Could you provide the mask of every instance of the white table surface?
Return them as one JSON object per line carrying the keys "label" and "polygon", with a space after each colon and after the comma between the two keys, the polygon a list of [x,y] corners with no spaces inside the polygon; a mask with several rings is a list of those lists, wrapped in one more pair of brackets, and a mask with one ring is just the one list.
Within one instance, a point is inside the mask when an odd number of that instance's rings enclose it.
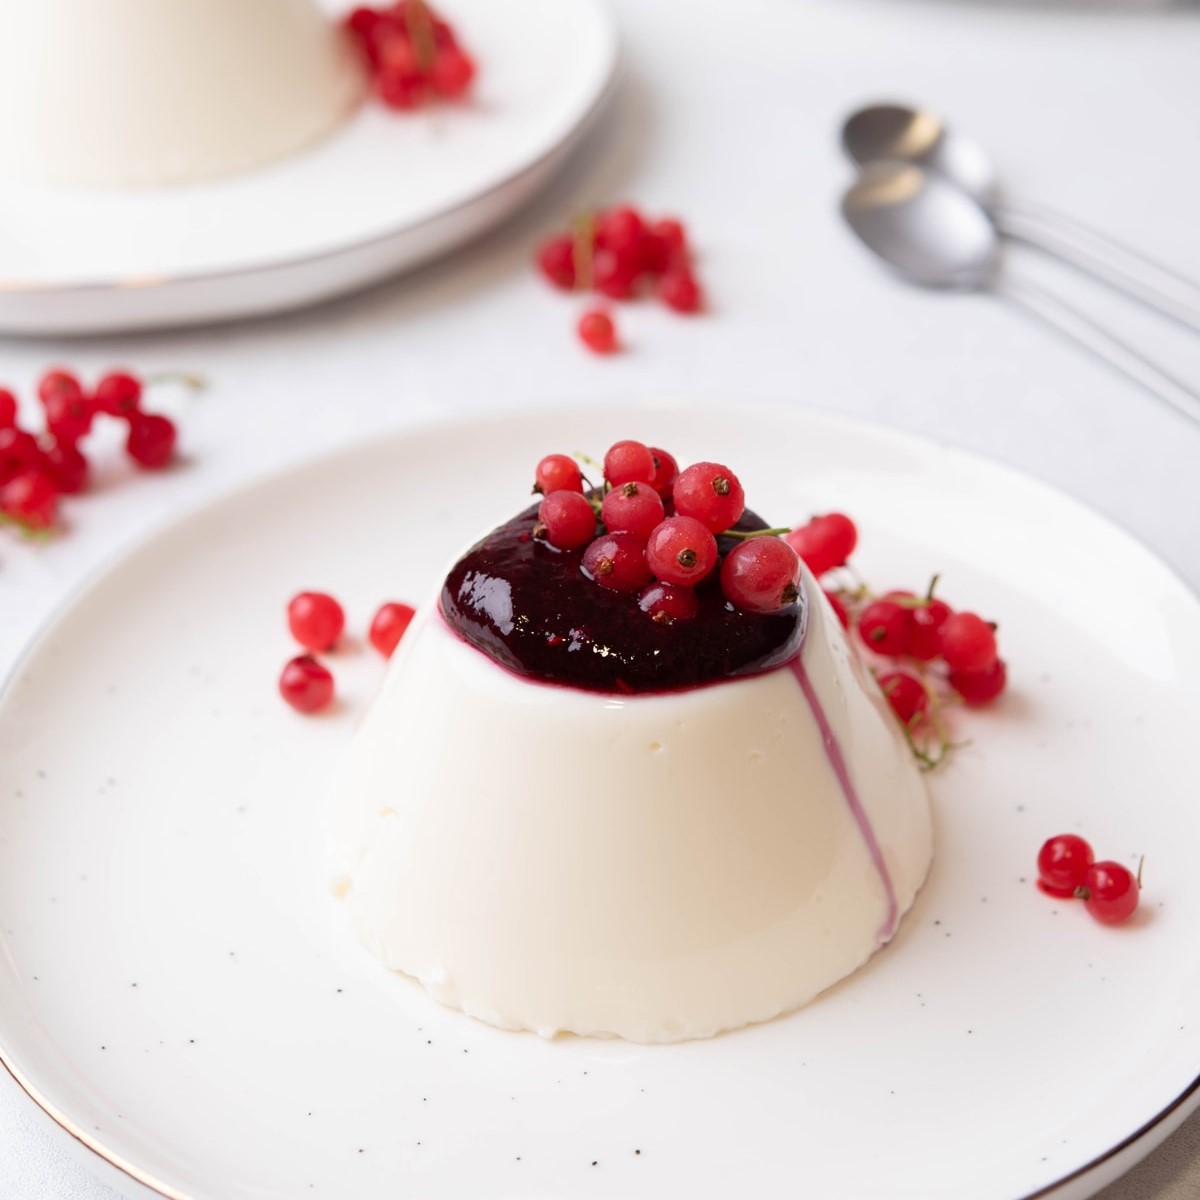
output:
{"label": "white table surface", "polygon": [[[996,300],[919,294],[887,279],[839,227],[835,202],[849,175],[835,144],[838,117],[855,103],[878,97],[918,98],[941,107],[995,151],[1011,189],[1089,219],[1200,278],[1200,18],[1190,9],[912,0],[619,0],[628,70],[613,112],[552,191],[523,216],[451,259],[397,282],[320,309],[244,325],[101,341],[0,343],[0,380],[29,392],[39,369],[61,359],[92,374],[112,364],[201,370],[213,386],[199,398],[164,391],[161,405],[180,419],[187,462],[160,478],[132,477],[112,443],[100,446],[97,493],[69,506],[70,534],[41,547],[0,535],[0,676],[38,626],[84,576],[157,525],[238,483],[325,450],[450,415],[469,439],[472,413],[661,395],[727,402],[732,422],[742,401],[805,406],[880,422],[981,451],[1057,484],[1129,527],[1200,589],[1200,430]],[[586,355],[570,334],[576,305],[545,287],[528,266],[535,239],[576,207],[625,197],[690,221],[713,302],[711,316],[685,321],[651,305],[619,312],[628,352],[605,362]],[[0,1195],[9,1200],[108,1200],[115,1194],[89,1176],[49,1123],[0,1072]],[[1065,288],[1200,386],[1200,354],[1193,338],[1025,253],[1010,266]],[[1200,1117],[1194,1118],[1138,1169],[1103,1193],[1104,1200],[1180,1200],[1200,1194]]]}

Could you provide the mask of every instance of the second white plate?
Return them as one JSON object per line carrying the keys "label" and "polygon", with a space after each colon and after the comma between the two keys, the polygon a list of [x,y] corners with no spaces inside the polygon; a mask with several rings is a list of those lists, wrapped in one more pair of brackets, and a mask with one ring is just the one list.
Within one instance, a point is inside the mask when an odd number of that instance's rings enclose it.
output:
{"label": "second white plate", "polygon": [[[1051,489],[962,453],[857,426],[795,415],[610,408],[419,432],[304,467],[213,504],[150,540],[85,590],[37,642],[0,697],[0,1053],[15,1077],[125,1188],[191,1200],[608,1198],[821,1196],[822,1200],[993,1200],[1087,1195],[1165,1135],[1195,1103],[1200,1064],[1200,979],[1195,966],[1200,828],[1194,735],[1200,721],[1200,606],[1166,568],[1124,534]],[[947,599],[999,619],[1013,690],[998,708],[959,721],[970,742],[933,781],[938,846],[932,875],[894,945],[800,1013],[707,1042],[660,1047],[500,1032],[438,1007],[416,984],[387,972],[353,943],[329,888],[327,781],[384,667],[361,645],[333,658],[341,701],[327,718],[300,719],[274,694],[278,669],[291,653],[282,607],[294,590],[323,586],[343,596],[359,633],[381,599],[425,596],[460,546],[523,505],[534,461],[547,450],[602,449],[617,436],[642,436],[687,458],[719,457],[736,467],[757,510],[779,521],[842,506],[861,522],[860,569],[880,585],[916,586],[938,569]],[[1104,856],[1146,865],[1142,912],[1127,928],[1101,928],[1074,902],[1052,902],[1032,886],[1034,855],[1046,835],[1082,830]]]}
{"label": "second white plate", "polygon": [[21,334],[94,333],[241,317],[295,307],[375,282],[445,251],[508,216],[543,186],[573,146],[612,87],[617,61],[616,30],[603,0],[447,0],[442,6],[481,65],[472,102],[445,106],[424,113],[396,115],[372,99],[331,137],[310,149],[260,169],[201,185],[122,192],[10,186],[0,192],[0,331]]}

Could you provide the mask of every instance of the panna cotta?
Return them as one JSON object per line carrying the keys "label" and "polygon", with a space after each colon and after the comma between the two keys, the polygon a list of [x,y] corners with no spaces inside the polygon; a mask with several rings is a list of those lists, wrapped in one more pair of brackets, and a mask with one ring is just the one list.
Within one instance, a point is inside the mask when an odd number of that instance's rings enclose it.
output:
{"label": "panna cotta", "polygon": [[0,179],[66,186],[125,188],[190,182],[253,168],[304,147],[334,129],[351,111],[363,87],[362,71],[343,34],[312,0],[0,0]]}
{"label": "panna cotta", "polygon": [[[714,576],[694,590],[699,608],[688,621],[652,621],[631,596],[616,596],[580,571],[581,550],[557,550],[540,538],[536,505],[491,534],[460,559],[402,639],[379,694],[355,736],[336,797],[341,889],[358,937],[389,967],[416,977],[437,1000],[499,1027],[662,1042],[705,1037],[794,1010],[852,972],[893,936],[930,866],[933,839],[926,788],[901,731],[811,574],[776,612],[745,612],[728,602]],[[734,528],[744,532],[766,527],[748,511]],[[736,543],[719,537],[722,556]]]}

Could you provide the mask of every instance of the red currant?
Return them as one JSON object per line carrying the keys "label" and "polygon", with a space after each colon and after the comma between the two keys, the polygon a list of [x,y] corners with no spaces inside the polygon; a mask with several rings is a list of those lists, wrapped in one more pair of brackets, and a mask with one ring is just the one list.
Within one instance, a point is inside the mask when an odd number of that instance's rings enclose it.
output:
{"label": "red currant", "polygon": [[1138,907],[1140,887],[1138,880],[1125,866],[1112,861],[1102,861],[1088,866],[1083,883],[1075,894],[1083,899],[1090,915],[1102,924],[1118,924],[1129,918]]}
{"label": "red currant", "polygon": [[945,622],[952,614],[951,607],[939,599],[931,598],[916,604],[910,608],[911,620],[908,653],[911,657],[923,661],[931,661],[941,654],[940,631]]}
{"label": "red currant", "polygon": [[636,264],[640,257],[645,227],[642,215],[630,205],[620,205],[599,213],[595,223],[595,243],[598,249],[610,252],[625,263]]}
{"label": "red currant", "polygon": [[689,620],[695,617],[699,610],[699,603],[694,591],[687,587],[655,581],[646,586],[639,594],[638,605],[656,623],[669,625],[682,620]]}
{"label": "red currant", "polygon": [[686,263],[688,255],[687,237],[685,228],[679,220],[672,218],[663,218],[650,224],[648,228],[648,235],[656,240],[661,249],[662,265],[658,268],[659,272],[665,270],[670,266]]}
{"label": "red currant", "polygon": [[721,567],[720,580],[724,596],[738,608],[755,613],[773,612],[796,602],[799,596],[800,561],[794,550],[778,537],[769,535],[741,541],[727,554]]}
{"label": "red currant", "polygon": [[56,442],[43,452],[42,464],[61,494],[75,494],[86,490],[89,472],[89,461],[73,442]]}
{"label": "red currant", "polygon": [[596,290],[612,299],[625,300],[633,296],[640,267],[637,261],[621,257],[611,250],[600,249],[596,251],[593,258],[592,273],[593,286]]}
{"label": "red currant", "polygon": [[100,412],[116,417],[128,418],[140,408],[143,388],[141,381],[129,372],[117,371],[103,376],[96,386],[93,398],[95,408]]}
{"label": "red currant", "polygon": [[983,706],[995,700],[1005,689],[1007,682],[1007,670],[1004,660],[997,658],[991,667],[978,672],[950,671],[948,677],[948,682],[969,706]]}
{"label": "red currant", "polygon": [[813,517],[806,525],[793,529],[784,538],[800,556],[813,574],[819,576],[845,564],[857,543],[857,529],[850,518],[839,512]]}
{"label": "red currant", "polygon": [[604,478],[614,487],[627,482],[653,484],[657,473],[652,450],[639,441],[623,440],[613,444],[606,453],[603,463]]}
{"label": "red currant", "polygon": [[130,416],[129,434],[126,440],[126,452],[140,466],[147,469],[160,469],[166,467],[173,458],[177,437],[176,427],[172,421],[161,415],[136,412]]}
{"label": "red currant", "polygon": [[603,309],[589,309],[580,317],[577,328],[580,339],[594,353],[603,355],[612,354],[618,349],[616,330],[611,316]]}
{"label": "red currant", "polygon": [[556,491],[583,491],[582,474],[577,462],[566,454],[551,454],[542,458],[536,467],[535,476],[534,492],[546,495]]}
{"label": "red currant", "polygon": [[41,455],[36,439],[30,434],[15,427],[0,429],[0,483],[4,483],[20,472],[35,467],[39,464]]}
{"label": "red currant", "polygon": [[577,549],[588,544],[596,536],[596,515],[589,501],[578,491],[558,490],[547,494],[539,505],[538,520],[545,530],[546,540],[553,546],[561,550]]}
{"label": "red currant", "polygon": [[1037,858],[1039,885],[1043,891],[1056,896],[1065,897],[1073,896],[1077,888],[1083,885],[1087,871],[1094,860],[1093,850],[1086,840],[1074,834],[1064,834],[1050,838],[1042,845]]}
{"label": "red currant", "polygon": [[650,569],[655,577],[662,582],[687,586],[695,586],[710,573],[716,564],[718,556],[718,547],[713,533],[701,522],[687,516],[675,516],[666,519],[651,533],[647,543],[646,557]]}
{"label": "red currant", "polygon": [[462,97],[468,90],[476,73],[476,66],[471,56],[457,46],[449,46],[437,52],[430,74],[430,78],[434,91],[443,97],[455,99]]}
{"label": "red currant", "polygon": [[969,612],[959,612],[947,617],[940,629],[940,646],[942,655],[951,671],[974,673],[986,671],[993,666],[997,658],[997,644],[993,627],[976,614]]}
{"label": "red currant", "polygon": [[576,284],[575,250],[574,239],[568,236],[558,236],[546,240],[539,248],[537,254],[537,264],[544,277],[554,286],[564,290],[573,290]]}
{"label": "red currant", "polygon": [[644,540],[664,520],[664,506],[661,498],[651,485],[628,482],[613,487],[605,496],[602,504],[601,519],[610,532],[624,531],[632,533]]}
{"label": "red currant", "polygon": [[308,650],[316,652],[328,651],[334,647],[344,630],[345,616],[341,605],[329,594],[317,592],[301,592],[288,603],[287,612],[289,630],[297,642]]}
{"label": "red currant", "polygon": [[878,677],[878,682],[891,707],[902,724],[910,728],[914,726],[928,709],[929,695],[925,687],[919,679],[905,672],[895,671],[882,674]]}
{"label": "red currant", "polygon": [[655,466],[655,476],[651,484],[664,500],[671,495],[674,483],[678,475],[678,465],[676,459],[669,453],[659,448],[649,447]]}
{"label": "red currant", "polygon": [[37,394],[44,406],[53,396],[66,396],[72,398],[83,398],[83,390],[77,377],[72,373],[60,368],[55,368],[44,373],[37,385]]}
{"label": "red currant", "polygon": [[604,534],[594,540],[582,554],[581,568],[586,577],[606,588],[620,592],[638,591],[651,580],[651,573],[646,561],[645,540],[631,533],[615,532]]}
{"label": "red currant", "polygon": [[859,617],[858,630],[861,638],[866,646],[876,653],[886,656],[898,656],[906,653],[910,634],[910,611],[895,602],[888,600],[877,600],[866,606]]}
{"label": "red currant", "polygon": [[285,666],[279,680],[279,690],[282,697],[292,708],[301,713],[312,713],[324,708],[331,702],[334,694],[334,680],[330,671],[308,654],[291,659]]}
{"label": "red currant", "polygon": [[53,526],[57,516],[58,490],[47,475],[37,470],[28,470],[16,475],[0,488],[0,511],[30,529],[45,530]]}
{"label": "red currant", "polygon": [[825,597],[829,602],[843,629],[850,630],[850,615],[840,595],[827,589],[823,589]]}
{"label": "red currant", "polygon": [[382,605],[373,617],[369,631],[369,641],[384,657],[390,657],[409,626],[415,614],[415,610],[410,605],[394,602],[387,602]]}
{"label": "red currant", "polygon": [[15,395],[8,389],[0,388],[0,429],[6,429],[15,427],[17,420],[18,407]]}
{"label": "red currant", "polygon": [[673,497],[677,514],[696,518],[715,534],[733,527],[743,514],[745,507],[743,489],[737,477],[724,465],[708,462],[700,462],[688,467],[680,473],[673,488]]}
{"label": "red currant", "polygon": [[667,306],[677,312],[685,314],[694,314],[702,309],[704,302],[703,292],[692,271],[685,266],[670,268],[659,280],[658,295]]}
{"label": "red currant", "polygon": [[93,410],[90,403],[82,394],[74,395],[65,389],[49,395],[44,403],[47,429],[58,442],[75,443],[90,431],[93,419]]}

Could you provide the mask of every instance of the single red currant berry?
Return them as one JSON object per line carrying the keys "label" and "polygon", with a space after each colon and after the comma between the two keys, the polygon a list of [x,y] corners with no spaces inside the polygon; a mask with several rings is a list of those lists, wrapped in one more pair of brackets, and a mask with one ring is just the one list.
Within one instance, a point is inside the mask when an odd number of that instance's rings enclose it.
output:
{"label": "single red currant berry", "polygon": [[558,491],[573,491],[582,493],[583,487],[581,470],[575,460],[564,454],[551,454],[542,458],[536,467],[533,491],[545,495]]}
{"label": "single red currant berry", "polygon": [[613,444],[606,453],[603,463],[604,478],[614,487],[627,482],[653,484],[657,471],[652,450],[639,441],[622,440]]}
{"label": "single red currant berry", "polygon": [[601,520],[610,532],[624,531],[632,533],[644,540],[664,520],[664,506],[661,498],[651,485],[628,482],[613,487],[605,496],[602,504]]}
{"label": "single red currant berry", "polygon": [[287,614],[289,630],[297,642],[308,650],[316,652],[328,651],[334,647],[344,630],[345,616],[341,605],[330,595],[318,592],[301,592],[288,603]]}
{"label": "single red currant berry", "polygon": [[394,602],[387,602],[380,607],[373,618],[369,630],[369,641],[384,657],[390,658],[410,624],[416,612],[410,605]]}
{"label": "single red currant berry", "polygon": [[42,452],[42,467],[49,475],[60,493],[65,494],[76,494],[86,490],[89,472],[89,461],[74,442],[56,442]]}
{"label": "single red currant berry", "polygon": [[1042,890],[1053,895],[1063,897],[1074,896],[1076,889],[1084,884],[1087,871],[1094,861],[1093,849],[1086,840],[1074,834],[1064,834],[1049,838],[1042,846],[1037,856],[1038,882]]}
{"label": "single red currant berry", "polygon": [[421,106],[426,99],[428,86],[411,42],[406,36],[393,36],[377,40],[379,60],[376,86],[380,98],[386,106],[396,110],[410,110]]}
{"label": "single red currant berry", "polygon": [[939,599],[932,598],[921,602],[910,608],[911,618],[910,638],[908,652],[911,657],[923,661],[931,661],[941,654],[940,631],[945,622],[952,614],[951,607]]}
{"label": "single red currant berry", "polygon": [[40,463],[41,455],[37,441],[32,434],[15,427],[0,429],[0,483],[5,482],[24,470],[34,468]]}
{"label": "single red currant berry", "polygon": [[324,708],[331,702],[334,694],[334,680],[330,671],[310,655],[305,654],[292,659],[285,666],[279,680],[279,690],[282,697],[292,708],[301,713],[312,713]]}
{"label": "single red currant berry", "polygon": [[471,56],[457,46],[449,46],[437,52],[430,75],[430,80],[435,91],[443,97],[454,99],[462,97],[468,90],[476,74],[476,66]]}
{"label": "single red currant berry", "polygon": [[929,694],[919,679],[905,672],[895,671],[878,675],[878,683],[895,714],[906,727],[913,728],[927,710],[929,703]]}
{"label": "single red currant berry", "polygon": [[794,550],[778,537],[769,535],[741,541],[727,554],[721,567],[720,582],[725,598],[742,610],[758,613],[774,612],[796,602],[799,597],[800,561]]}
{"label": "single red currant berry", "polygon": [[793,529],[785,536],[785,540],[795,549],[813,574],[819,576],[845,564],[857,543],[857,529],[850,518],[839,512],[814,516],[806,525]]}
{"label": "single red currant berry", "polygon": [[997,658],[997,643],[993,627],[976,614],[969,612],[959,612],[947,617],[939,630],[941,653],[951,671],[973,673],[985,671],[993,666]]}
{"label": "single red currant berry", "polygon": [[1118,924],[1129,918],[1138,907],[1140,887],[1138,879],[1124,865],[1111,861],[1101,861],[1088,867],[1083,883],[1074,893],[1084,901],[1089,914],[1098,921],[1105,924]]}
{"label": "single red currant berry", "polygon": [[577,328],[579,339],[594,353],[603,355],[612,354],[618,349],[616,330],[611,316],[602,309],[589,309],[580,317]]}
{"label": "single red currant berry", "polygon": [[893,601],[877,600],[866,606],[859,617],[858,630],[863,643],[873,651],[881,655],[894,657],[906,653],[910,634],[910,611]]}
{"label": "single red currant berry", "polygon": [[147,469],[160,469],[166,467],[173,458],[177,437],[176,425],[165,416],[136,412],[131,415],[129,433],[126,440],[126,452],[140,466]]}
{"label": "single red currant berry", "polygon": [[669,453],[659,448],[649,447],[655,466],[655,474],[652,485],[659,495],[665,499],[671,495],[674,483],[678,475],[678,465],[676,459]]}
{"label": "single red currant berry", "polygon": [[823,589],[825,596],[843,628],[849,631],[850,625],[850,615],[841,597],[835,592]]}
{"label": "single red currant berry", "polygon": [[645,559],[645,540],[627,532],[605,533],[594,540],[582,554],[581,568],[586,577],[608,589],[619,592],[633,592],[639,590],[651,580],[651,573]]}
{"label": "single red currant berry", "polygon": [[738,478],[724,465],[708,462],[700,462],[690,466],[680,473],[673,488],[673,497],[677,513],[700,520],[712,533],[719,533],[734,526],[745,510],[744,492]]}
{"label": "single red currant berry", "polygon": [[61,368],[56,368],[45,372],[37,384],[37,393],[40,400],[45,405],[52,396],[67,396],[73,398],[83,398],[83,392],[80,382],[74,374]]}
{"label": "single red currant berry", "polygon": [[638,600],[639,608],[658,624],[669,625],[694,618],[699,610],[699,602],[692,588],[655,581],[646,586],[639,594]]}
{"label": "single red currant berry", "polygon": [[0,430],[16,427],[18,407],[15,395],[8,389],[0,388]]}
{"label": "single red currant berry", "polygon": [[625,300],[633,296],[639,269],[638,261],[620,257],[614,251],[601,249],[596,251],[593,258],[592,279],[595,290],[612,299]]}
{"label": "single red currant berry", "polygon": [[962,698],[966,704],[975,707],[987,705],[997,698],[1005,689],[1007,682],[1007,670],[1004,660],[997,658],[990,668],[977,672],[950,671],[948,675],[948,683]]}
{"label": "single red currant berry", "polygon": [[587,545],[596,536],[596,515],[589,501],[578,491],[558,490],[548,493],[539,505],[538,520],[541,529],[535,528],[535,535],[540,536],[544,530],[545,539],[553,546],[561,550],[577,549]]}
{"label": "single red currant berry", "polygon": [[143,387],[141,381],[135,376],[125,371],[115,371],[103,376],[96,386],[93,398],[95,408],[100,412],[116,417],[127,418],[139,409],[141,403]]}
{"label": "single red currant berry", "polygon": [[686,267],[673,267],[661,276],[658,286],[658,296],[670,309],[683,314],[695,314],[703,308],[704,302],[703,291],[691,270]]}
{"label": "single red currant berry", "polygon": [[595,223],[595,243],[598,249],[608,251],[620,259],[635,263],[640,257],[645,226],[642,215],[630,205],[619,205],[598,214]]}
{"label": "single red currant berry", "polygon": [[26,470],[12,478],[0,488],[0,511],[30,529],[45,530],[54,525],[57,516],[58,490],[52,480],[40,470]]}
{"label": "single red currant berry", "polygon": [[555,236],[544,241],[537,251],[537,265],[542,274],[553,286],[568,291],[574,289],[576,282],[575,251],[574,240],[571,236]]}
{"label": "single red currant berry", "polygon": [[666,519],[652,531],[647,543],[646,557],[650,569],[655,577],[662,582],[686,586],[695,586],[713,570],[718,558],[718,547],[713,533],[701,522],[687,516],[674,516]]}
{"label": "single red currant berry", "polygon": [[90,431],[93,419],[93,410],[89,402],[82,394],[72,395],[66,390],[50,394],[44,403],[47,429],[58,442],[75,443]]}

